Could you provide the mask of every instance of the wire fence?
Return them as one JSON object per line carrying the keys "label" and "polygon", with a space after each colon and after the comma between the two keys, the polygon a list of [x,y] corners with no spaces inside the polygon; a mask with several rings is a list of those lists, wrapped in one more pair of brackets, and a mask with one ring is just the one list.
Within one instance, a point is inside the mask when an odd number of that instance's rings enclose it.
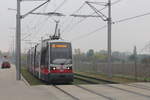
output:
{"label": "wire fence", "polygon": [[[117,75],[118,76],[126,76],[146,78],[150,78],[150,64],[147,64],[137,63],[136,66],[134,62],[127,63],[121,62],[123,63],[119,62],[121,63],[112,63],[111,69],[113,76]],[[108,68],[107,63],[104,63],[98,62],[95,60],[94,59],[89,61],[81,61],[83,60],[79,58],[81,57],[74,57],[74,70],[76,71],[85,72],[89,72],[103,74],[109,75],[110,68]]]}

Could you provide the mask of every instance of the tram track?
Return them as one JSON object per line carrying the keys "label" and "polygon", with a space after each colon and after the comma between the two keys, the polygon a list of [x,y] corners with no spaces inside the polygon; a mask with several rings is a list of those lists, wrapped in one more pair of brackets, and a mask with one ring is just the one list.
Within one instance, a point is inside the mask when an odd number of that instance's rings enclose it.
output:
{"label": "tram track", "polygon": [[[139,96],[145,97],[150,99],[150,95],[146,95],[141,93],[129,90],[118,87],[107,84],[103,85],[109,87],[116,89],[127,92],[127,93],[131,93],[136,95]],[[127,85],[126,84],[126,86],[127,86]]]}
{"label": "tram track", "polygon": [[129,86],[137,88],[146,90],[150,91],[150,88],[146,87],[142,85],[143,86],[140,86],[136,84],[137,85],[133,84],[127,84],[127,86]]}
{"label": "tram track", "polygon": [[[92,76],[88,76],[79,74],[75,74],[74,78],[77,80],[83,81],[89,84],[100,84],[102,82],[104,83],[102,84],[101,85],[111,88],[122,91],[123,92],[124,92],[138,96],[150,99],[150,95],[143,93],[145,92],[141,93],[138,91],[132,90],[129,88],[130,89],[126,89],[126,88],[113,85],[111,84],[116,84],[116,82],[114,82],[107,80],[102,79],[93,77]],[[94,91],[94,90],[87,87],[81,86],[83,85],[76,84],[74,84],[72,85],[83,90],[84,91],[91,93],[91,95],[95,95],[108,100],[113,100],[115,99],[111,96],[103,94],[104,93],[99,93],[98,91]],[[77,96],[78,92],[77,94],[72,94],[74,93],[70,92],[69,91],[62,87],[59,86],[61,85],[53,85],[54,87],[68,96],[74,100],[80,100],[81,98]],[[134,84],[122,84],[120,85],[125,86],[132,87],[145,90],[150,90],[150,88],[147,88],[146,86]]]}
{"label": "tram track", "polygon": [[148,86],[140,84],[135,84],[135,85],[143,87],[150,89],[150,86]]}
{"label": "tram track", "polygon": [[102,97],[109,100],[115,100],[111,97],[107,96],[100,93],[98,93],[92,90],[79,85],[74,85],[77,87],[87,91],[94,94]]}
{"label": "tram track", "polygon": [[52,86],[54,87],[65,94],[72,98],[74,100],[80,100],[80,99],[70,93],[69,93],[66,91],[55,85]]}
{"label": "tram track", "polygon": [[[118,87],[111,85],[112,84],[117,84],[117,82],[113,82],[108,80],[101,79],[89,76],[87,76],[79,74],[75,74],[75,75],[83,78],[80,78],[84,81],[87,81],[87,83],[90,79],[90,83],[92,83],[93,82],[95,84],[99,84],[99,82],[97,81],[104,82],[106,83],[104,84],[100,84],[102,85],[112,88],[127,92],[128,93],[129,93],[139,96],[145,97],[150,99],[150,95],[146,95],[138,92],[136,91],[129,90]],[[133,87],[145,90],[148,90],[149,92],[150,88],[145,87],[143,86],[144,87],[139,86],[126,84],[123,84],[121,85]],[[75,85],[82,88],[83,88],[87,90],[92,91],[92,90],[87,89],[78,85]],[[85,79],[89,79],[88,81]],[[94,82],[92,80],[96,80]],[[98,82],[95,82],[96,81]]]}
{"label": "tram track", "polygon": [[[98,93],[92,90],[79,85],[72,85],[74,86],[81,89],[90,93],[98,96],[108,100],[115,100],[111,97],[107,96],[100,93]],[[79,100],[81,99],[77,97],[66,91],[58,86],[54,85],[53,85],[55,88],[62,92],[70,97],[74,100]]]}
{"label": "tram track", "polygon": [[[114,82],[109,81],[101,79],[99,79],[95,78],[82,75],[78,74],[75,74],[74,78],[77,80],[87,82],[85,83],[92,84],[98,84],[102,83],[107,84],[105,83],[109,84],[107,83],[113,83],[114,85]],[[81,89],[90,93],[101,97],[108,100],[114,100],[114,98],[108,96],[101,93],[96,92],[93,90],[89,89],[77,84],[73,84],[73,86],[74,86]],[[62,92],[69,96],[75,100],[81,100],[79,98],[73,95],[67,91],[66,91],[58,86],[56,85],[53,86]]]}

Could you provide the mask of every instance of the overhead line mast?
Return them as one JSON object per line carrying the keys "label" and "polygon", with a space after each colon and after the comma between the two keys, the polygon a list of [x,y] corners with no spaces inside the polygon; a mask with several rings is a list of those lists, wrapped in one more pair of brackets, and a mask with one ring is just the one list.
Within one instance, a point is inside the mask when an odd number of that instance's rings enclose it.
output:
{"label": "overhead line mast", "polygon": [[[70,16],[77,17],[87,17],[85,18],[90,17],[98,17],[102,19],[103,21],[107,21],[108,30],[107,31],[108,33],[107,42],[108,40],[107,44],[107,48],[108,54],[107,52],[108,58],[108,63],[109,73],[109,77],[112,77],[112,56],[111,43],[111,39],[112,25],[111,10],[111,0],[108,0],[107,4],[106,2],[89,2],[87,1],[84,3],[88,4],[91,9],[95,11],[94,12],[99,16],[84,15],[81,15],[73,14]],[[104,6],[108,6],[108,16],[107,16],[100,11],[95,7],[91,4],[94,4]]]}
{"label": "overhead line mast", "polygon": [[[16,63],[15,61],[16,65],[16,78],[17,80],[21,80],[21,19],[23,19],[24,18],[38,9],[49,2],[51,1],[49,0],[17,0],[17,8],[16,23]],[[45,1],[45,2],[36,7],[27,13],[23,15],[21,15],[21,1]]]}
{"label": "overhead line mast", "polygon": [[21,22],[20,18],[21,20],[20,16],[21,18],[20,13],[20,0],[17,0],[17,9],[16,22],[16,61],[15,59],[16,63],[15,61],[16,65],[16,78],[17,80],[21,80],[21,74],[20,76],[21,72],[21,67],[20,69],[21,65],[21,41],[20,43],[21,39]]}
{"label": "overhead line mast", "polygon": [[108,16],[107,20],[108,26],[108,63],[109,73],[109,77],[112,77],[112,46],[111,48],[112,44],[111,41],[112,41],[111,37],[112,29],[112,24],[111,11],[111,0],[108,0]]}

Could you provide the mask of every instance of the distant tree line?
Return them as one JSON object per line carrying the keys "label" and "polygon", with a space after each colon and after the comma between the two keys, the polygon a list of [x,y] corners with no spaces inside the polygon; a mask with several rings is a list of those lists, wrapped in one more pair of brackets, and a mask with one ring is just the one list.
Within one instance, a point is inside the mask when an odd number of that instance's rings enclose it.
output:
{"label": "distant tree line", "polygon": [[[95,51],[92,49],[90,49],[86,52],[81,52],[81,50],[79,49],[75,49],[74,52],[73,56],[75,60],[80,59],[80,61],[85,62],[90,62],[95,61],[101,63],[106,63],[107,61],[107,51],[105,50]],[[112,62],[115,63],[132,63],[135,59],[135,57],[133,53],[129,52],[123,52],[116,51],[112,52]],[[140,63],[146,64],[150,64],[150,55],[142,54],[138,54],[136,58],[137,58],[137,62]]]}

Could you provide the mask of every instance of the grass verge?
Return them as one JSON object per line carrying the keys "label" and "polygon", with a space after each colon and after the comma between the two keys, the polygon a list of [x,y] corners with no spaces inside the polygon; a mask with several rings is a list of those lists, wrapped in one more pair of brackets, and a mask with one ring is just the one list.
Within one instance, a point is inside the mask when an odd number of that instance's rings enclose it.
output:
{"label": "grass verge", "polygon": [[35,77],[30,73],[28,71],[26,68],[23,68],[21,69],[22,75],[31,86],[34,85],[45,85],[45,83]]}
{"label": "grass verge", "polygon": [[121,75],[115,75],[115,77],[118,77],[126,79],[135,80],[139,82],[150,82],[150,78],[146,77],[137,77],[137,78],[136,80],[134,76]]}
{"label": "grass verge", "polygon": [[87,72],[75,72],[75,73],[88,76],[97,78],[111,81],[118,83],[130,83],[135,82],[139,82],[142,80],[136,80],[132,78],[126,78],[118,76],[114,76],[111,78],[106,75],[102,74],[95,73]]}

